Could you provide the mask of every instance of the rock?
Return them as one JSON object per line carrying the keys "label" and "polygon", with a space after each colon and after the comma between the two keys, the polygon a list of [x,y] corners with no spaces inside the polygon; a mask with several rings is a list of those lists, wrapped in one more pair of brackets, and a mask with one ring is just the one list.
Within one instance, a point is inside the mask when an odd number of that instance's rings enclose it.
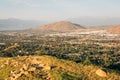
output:
{"label": "rock", "polygon": [[29,74],[28,71],[26,71],[22,74],[26,75]]}
{"label": "rock", "polygon": [[20,68],[20,71],[24,71],[24,69],[22,68]]}
{"label": "rock", "polygon": [[51,70],[51,66],[44,66],[43,69],[46,70]]}
{"label": "rock", "polygon": [[28,71],[35,71],[37,69],[34,67],[30,67]]}
{"label": "rock", "polygon": [[104,70],[100,69],[99,68],[96,72],[97,75],[102,77],[106,77],[107,75],[107,74]]}
{"label": "rock", "polygon": [[34,59],[30,62],[33,64],[39,64],[41,62],[36,59]]}
{"label": "rock", "polygon": [[18,62],[16,61],[12,63],[15,67],[18,66]]}
{"label": "rock", "polygon": [[46,65],[44,64],[39,64],[39,66],[43,67],[44,66]]}
{"label": "rock", "polygon": [[11,77],[10,76],[10,80],[17,80],[15,78]]}
{"label": "rock", "polygon": [[27,70],[28,68],[29,67],[24,64],[23,67],[24,70]]}
{"label": "rock", "polygon": [[6,65],[1,65],[0,67],[2,68]]}
{"label": "rock", "polygon": [[12,74],[15,72],[13,71],[9,72]]}
{"label": "rock", "polygon": [[9,65],[9,60],[6,60],[5,65]]}

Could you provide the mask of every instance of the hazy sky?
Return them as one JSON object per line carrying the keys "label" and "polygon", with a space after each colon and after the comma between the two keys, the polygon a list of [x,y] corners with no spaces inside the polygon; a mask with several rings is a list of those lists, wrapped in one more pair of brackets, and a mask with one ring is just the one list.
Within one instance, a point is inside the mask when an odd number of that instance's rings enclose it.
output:
{"label": "hazy sky", "polygon": [[0,19],[7,18],[18,18],[23,19],[46,20],[63,20],[71,18],[78,18],[86,16],[92,17],[96,17],[103,18],[103,17],[110,18],[120,17],[120,0],[0,0]]}

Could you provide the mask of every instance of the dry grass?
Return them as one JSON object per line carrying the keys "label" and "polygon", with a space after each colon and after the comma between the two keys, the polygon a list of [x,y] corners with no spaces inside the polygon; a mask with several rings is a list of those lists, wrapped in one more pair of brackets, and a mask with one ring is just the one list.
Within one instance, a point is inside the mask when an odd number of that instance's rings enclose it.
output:
{"label": "dry grass", "polygon": [[89,65],[78,64],[74,62],[70,61],[62,60],[52,57],[46,56],[40,56],[39,59],[44,63],[46,63],[53,66],[56,66],[55,70],[54,68],[53,71],[57,70],[55,71],[59,70],[57,71],[62,70],[60,71],[71,73],[76,74],[76,76],[79,76],[83,78],[87,78],[89,80],[106,80],[110,79],[114,80],[115,79],[119,80],[120,78],[120,74],[115,73],[117,72],[112,71],[108,70],[110,71],[107,71],[107,77],[103,78],[98,76],[98,75],[95,74],[96,70],[101,69],[99,68],[103,68],[102,67],[91,65],[87,66]]}
{"label": "dry grass", "polygon": [[[107,70],[107,77],[101,77],[97,75],[96,76],[96,72],[95,74],[96,70],[101,69],[101,67],[92,65],[87,66],[89,65],[78,64],[74,62],[70,61],[62,60],[63,59],[58,59],[54,57],[46,56],[31,56],[37,59],[38,61],[42,62],[42,64],[48,65],[52,67],[53,68],[49,71],[46,72],[48,72],[50,77],[54,80],[120,80],[120,74],[116,73],[116,72],[111,70]],[[0,78],[1,80],[4,79],[9,76],[11,70],[16,69],[16,70],[18,69],[19,71],[20,65],[15,67],[14,68],[12,64],[11,64],[8,66],[4,67],[0,69]],[[23,60],[24,57],[21,57],[17,58],[0,58],[0,66],[3,65],[6,60],[9,60],[11,62],[14,60],[12,59],[17,60]],[[37,80],[35,73],[34,75],[29,74],[28,76],[30,77],[29,80],[33,80],[31,79]],[[24,76],[23,75],[20,79],[20,80],[24,79],[28,79]]]}

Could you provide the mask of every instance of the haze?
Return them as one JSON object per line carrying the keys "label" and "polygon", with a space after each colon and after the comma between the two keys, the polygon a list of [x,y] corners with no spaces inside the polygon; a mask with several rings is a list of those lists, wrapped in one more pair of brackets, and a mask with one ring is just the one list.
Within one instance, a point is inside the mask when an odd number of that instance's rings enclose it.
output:
{"label": "haze", "polygon": [[119,9],[120,5],[120,1],[118,0],[98,0],[100,1],[94,0],[0,0],[0,14],[1,12],[0,18],[15,18],[26,19],[43,20],[60,20],[72,18],[76,18],[86,16],[94,17],[98,17],[109,18],[120,17],[120,11]]}
{"label": "haze", "polygon": [[[120,1],[118,0],[81,0],[0,0],[0,28],[1,30],[5,30],[10,26],[13,26],[14,26],[14,28],[10,27],[10,29],[15,29],[15,27],[16,24],[19,25],[15,22],[11,23],[11,22],[11,21],[8,22],[9,21],[8,20],[16,18],[15,19],[25,20],[37,20],[37,24],[32,24],[32,25],[36,25],[31,27],[35,27],[44,24],[44,23],[46,24],[59,21],[69,21],[85,26],[92,26],[115,25],[119,25],[120,23],[120,9],[119,11],[120,5]],[[25,27],[24,24],[22,27],[30,28],[30,26]],[[25,24],[25,22],[24,23],[25,25],[31,25],[31,24]],[[6,18],[7,20],[7,22],[5,20]],[[38,25],[38,21],[40,24]],[[11,25],[12,23],[14,25]],[[22,22],[18,22],[20,23]],[[29,23],[31,23],[30,21]],[[10,24],[10,25],[9,24],[7,24],[10,23]],[[4,19],[4,22],[3,20]],[[22,23],[23,24],[23,21]]]}

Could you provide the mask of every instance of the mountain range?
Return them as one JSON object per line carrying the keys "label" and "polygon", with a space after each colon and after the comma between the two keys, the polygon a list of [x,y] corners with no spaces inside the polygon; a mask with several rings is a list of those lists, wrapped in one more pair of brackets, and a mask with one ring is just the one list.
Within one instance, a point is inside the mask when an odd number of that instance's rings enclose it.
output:
{"label": "mountain range", "polygon": [[[120,33],[118,26],[116,26],[114,25],[119,25],[120,23],[120,18],[113,18],[107,19],[103,18],[105,19],[99,18],[99,19],[97,18],[87,17],[84,17],[80,18],[76,18],[63,21],[58,22],[55,21],[45,21],[29,20],[23,20],[14,18],[4,19],[0,19],[0,31],[9,30],[20,30],[29,29],[33,29],[38,30],[36,29],[44,30],[59,31],[66,31],[73,30],[79,28],[83,28],[83,26],[91,28],[90,26],[98,27],[103,28],[110,26],[114,26],[108,29],[109,32],[116,33]],[[54,24],[47,24],[49,23],[53,23]],[[53,22],[57,22],[56,23],[55,23]],[[75,23],[77,24],[74,24]],[[46,24],[48,25],[45,25]],[[81,25],[78,25],[79,24]],[[35,28],[36,27],[38,28]],[[114,28],[116,29],[113,29]]]}
{"label": "mountain range", "polygon": [[7,30],[22,30],[32,28],[43,24],[45,23],[41,21],[29,20],[24,20],[12,18],[8,18],[10,19],[0,19],[0,31]]}

